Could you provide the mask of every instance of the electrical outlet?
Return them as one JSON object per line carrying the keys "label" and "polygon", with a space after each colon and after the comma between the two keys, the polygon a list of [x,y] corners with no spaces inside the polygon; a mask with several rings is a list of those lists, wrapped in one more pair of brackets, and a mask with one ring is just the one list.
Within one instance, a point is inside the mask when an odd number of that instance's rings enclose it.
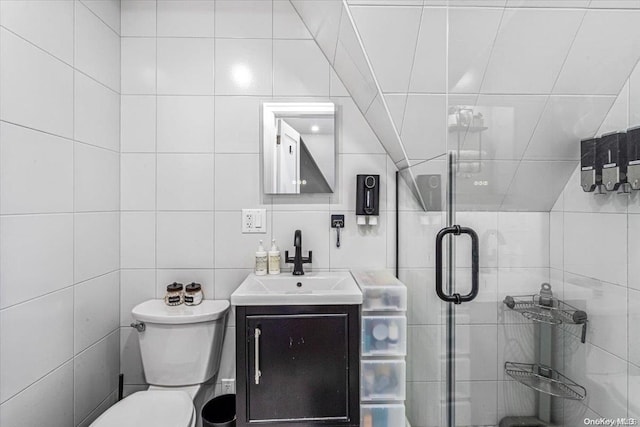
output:
{"label": "electrical outlet", "polygon": [[266,233],[266,209],[242,209],[242,233]]}
{"label": "electrical outlet", "polygon": [[235,379],[223,379],[221,380],[222,386],[222,393],[225,394],[234,394],[235,392]]}

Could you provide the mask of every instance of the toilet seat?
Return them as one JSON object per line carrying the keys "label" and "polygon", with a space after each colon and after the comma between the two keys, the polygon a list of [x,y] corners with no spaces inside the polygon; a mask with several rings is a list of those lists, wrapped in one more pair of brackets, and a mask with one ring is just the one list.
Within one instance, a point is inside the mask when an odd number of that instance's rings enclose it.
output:
{"label": "toilet seat", "polygon": [[111,407],[90,425],[93,427],[194,427],[196,418],[194,404],[188,394],[182,391],[167,391],[149,390],[134,393]]}

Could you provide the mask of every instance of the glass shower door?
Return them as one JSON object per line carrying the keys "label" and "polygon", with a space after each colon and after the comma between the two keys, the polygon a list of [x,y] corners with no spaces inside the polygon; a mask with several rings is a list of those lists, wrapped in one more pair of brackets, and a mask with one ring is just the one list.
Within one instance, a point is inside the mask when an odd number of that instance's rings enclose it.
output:
{"label": "glass shower door", "polygon": [[[444,333],[445,355],[443,378],[445,387],[444,394],[444,411],[443,415],[447,427],[456,427],[456,366],[457,356],[456,325],[456,307],[462,304],[471,303],[479,294],[479,240],[478,235],[474,229],[458,222],[456,212],[456,176],[460,169],[460,153],[450,149],[446,156],[447,166],[446,197],[444,214],[446,226],[437,233],[435,241],[435,291],[439,299],[443,301],[445,305]],[[470,249],[469,257],[471,266],[470,289],[461,290],[456,280],[456,262],[458,246],[457,239],[465,236],[469,237]]]}

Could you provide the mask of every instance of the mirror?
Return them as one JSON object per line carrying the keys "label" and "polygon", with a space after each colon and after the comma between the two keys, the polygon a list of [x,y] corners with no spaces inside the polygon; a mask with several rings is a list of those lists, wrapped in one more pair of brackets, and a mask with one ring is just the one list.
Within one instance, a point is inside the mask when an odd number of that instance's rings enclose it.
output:
{"label": "mirror", "polygon": [[330,102],[266,102],[262,104],[263,110],[263,146],[264,194],[289,194],[332,193],[335,185],[335,158],[336,154],[335,137],[335,105]]}

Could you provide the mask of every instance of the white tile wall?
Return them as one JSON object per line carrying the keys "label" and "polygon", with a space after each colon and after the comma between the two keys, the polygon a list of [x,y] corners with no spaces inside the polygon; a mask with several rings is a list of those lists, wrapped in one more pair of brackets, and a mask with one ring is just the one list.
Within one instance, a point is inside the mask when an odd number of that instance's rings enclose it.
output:
{"label": "white tile wall", "polygon": [[295,10],[288,0],[273,0],[273,37],[276,39],[311,39],[312,37],[304,24],[299,18]]}
{"label": "white tile wall", "polygon": [[[73,141],[2,122],[0,126],[0,213],[7,214],[45,212],[73,212]],[[12,183],[21,182],[20,187]]]}
{"label": "white tile wall", "polygon": [[411,75],[409,90],[411,92],[444,92],[446,88],[446,65],[447,51],[446,38],[447,12],[445,8],[425,10],[422,14],[416,49]]}
{"label": "white tile wall", "polygon": [[119,93],[110,89],[81,73],[76,71],[74,80],[75,88],[75,97],[74,134],[76,140],[115,151],[120,151],[120,134],[119,130],[120,110],[120,97]]}
{"label": "white tile wall", "polygon": [[435,325],[421,326],[415,325],[413,326],[408,326],[407,351],[408,351],[406,359],[407,365],[407,376],[412,382],[423,381],[440,381],[443,373],[441,360],[446,357],[442,344],[443,340],[444,328],[439,325]]}
{"label": "white tile wall", "polygon": [[163,96],[157,98],[157,152],[169,152],[188,153],[192,152],[205,153],[214,151],[214,98],[205,96],[192,97],[182,96]]}
{"label": "white tile wall", "polygon": [[101,19],[82,3],[76,1],[75,14],[75,52],[74,63],[77,69],[85,73],[115,91],[120,92],[120,38],[118,33],[103,23]]}
{"label": "white tile wall", "polygon": [[124,376],[127,380],[127,384],[146,385],[140,352],[138,333],[135,329],[127,326],[121,329],[120,344],[120,359],[122,367],[121,369]]}
{"label": "white tile wall", "polygon": [[76,211],[84,212],[107,211],[117,211],[120,205],[119,194],[119,153],[83,144],[76,144],[74,152],[74,202]]}
{"label": "white tile wall", "polygon": [[73,289],[64,289],[0,311],[0,319],[4,328],[0,341],[0,370],[3,379],[0,388],[0,399],[3,403],[73,357]]}
{"label": "white tile wall", "polygon": [[436,427],[443,425],[444,408],[441,402],[445,397],[445,390],[441,383],[437,382],[411,382],[407,384],[407,399],[406,403],[407,411],[407,417],[413,425]]}
{"label": "white tile wall", "polygon": [[0,28],[0,60],[3,66],[0,76],[0,91],[2,95],[0,102],[0,118],[4,121],[40,130],[57,135],[71,138],[73,134],[73,68],[6,30]]}
{"label": "white tile wall", "polygon": [[157,214],[157,223],[156,264],[158,268],[214,268],[214,218],[212,212],[162,212]]}
{"label": "white tile wall", "polygon": [[[45,425],[53,427],[65,427],[73,425],[73,363],[69,361],[46,376],[3,405],[0,414],[0,422],[3,426],[12,427],[21,427],[27,425]],[[34,402],[38,402],[38,409],[34,410]]]}
{"label": "white tile wall", "polygon": [[156,153],[135,154],[123,153],[121,156],[121,190],[121,206],[122,210],[154,210],[156,206]]}
{"label": "white tile wall", "polygon": [[545,212],[539,213],[531,212],[521,213],[499,212],[498,219],[499,236],[498,241],[498,267],[549,267],[549,214]]}
{"label": "white tile wall", "polygon": [[[120,259],[122,271],[120,324],[122,328],[121,362],[127,385],[144,384],[137,349],[128,328],[130,308],[151,296],[162,297],[167,283],[198,281],[204,286],[206,297],[227,299],[253,267],[255,250],[260,239],[268,247],[273,237],[282,251],[291,249],[294,229],[303,230],[304,251],[314,251],[313,269],[386,266],[391,232],[387,229],[386,180],[393,178],[384,149],[319,50],[288,1],[215,1],[131,3],[123,7],[122,69],[121,136],[121,226]],[[275,98],[290,100],[301,99],[333,100],[338,107],[338,139],[337,183],[335,195],[280,197],[262,195],[260,157],[260,102]],[[383,180],[380,225],[370,229],[355,227],[355,173],[379,173]],[[266,234],[241,234],[241,209],[264,208],[268,211]],[[233,319],[230,319],[220,376],[233,376]],[[345,213],[348,224],[342,235],[342,249],[335,249],[335,231],[329,228],[330,213]]]}
{"label": "white tile wall", "polygon": [[101,339],[116,329],[119,324],[119,311],[112,309],[119,305],[120,297],[119,293],[120,275],[117,271],[83,282],[74,288],[74,312],[75,332],[74,341],[76,354],[84,350],[90,345]]}
{"label": "white tile wall", "polygon": [[215,7],[215,36],[226,38],[272,38],[272,6],[270,1],[251,0],[240,2],[232,0],[221,0],[216,2]]}
{"label": "white tile wall", "polygon": [[121,2],[117,0],[79,0],[109,27],[119,35],[121,31]]}
{"label": "white tile wall", "polygon": [[129,0],[121,3],[121,35],[124,37],[154,37],[156,34],[156,3],[148,0]]}
{"label": "white tile wall", "polygon": [[154,212],[121,212],[120,261],[121,268],[155,268],[156,228],[156,217]]}
{"label": "white tile wall", "polygon": [[213,40],[197,38],[157,38],[157,85],[159,94],[192,95],[213,94],[213,59],[214,55]]}
{"label": "white tile wall", "polygon": [[[261,189],[260,184],[255,184],[261,182],[260,171],[260,156],[257,154],[216,154],[215,159],[215,204],[216,210],[240,210],[249,206],[256,206],[261,204]],[[229,185],[230,181],[234,185]]]}
{"label": "white tile wall", "polygon": [[564,214],[565,220],[564,235],[565,239],[564,256],[564,269],[569,272],[625,286],[627,282],[627,269],[621,269],[619,265],[626,265],[627,216],[623,214],[568,213]]}
{"label": "white tile wall", "polygon": [[[8,426],[42,425],[65,426],[87,425],[114,401],[117,386],[119,340],[103,338],[118,331],[119,309],[120,228],[119,223],[120,195],[120,2],[115,0],[0,1],[0,214],[0,408],[0,424]],[[108,354],[112,355],[108,369],[101,359]],[[102,373],[100,378],[88,378],[95,373]]]}
{"label": "white tile wall", "polygon": [[119,215],[116,211],[112,213],[90,213],[76,214],[74,218],[74,276],[76,283],[119,269]]}
{"label": "white tile wall", "polygon": [[269,96],[274,92],[272,87],[273,81],[272,52],[273,46],[272,42],[268,40],[252,39],[218,39],[215,42],[215,95],[254,95]]}
{"label": "white tile wall", "polygon": [[536,393],[532,390],[514,381],[503,381],[498,383],[498,421],[507,416],[528,416],[536,411],[535,407],[536,401]]}
{"label": "white tile wall", "polygon": [[[481,91],[487,93],[549,93],[560,71],[584,14],[584,10],[505,9],[487,68]],[[547,31],[538,31],[542,24]],[[514,61],[517,56],[520,60]]]}
{"label": "white tile wall", "polygon": [[214,127],[215,137],[215,153],[258,153],[260,149],[259,144],[260,116],[259,112],[260,106],[260,97],[221,96],[215,96],[215,123]]}
{"label": "white tile wall", "polygon": [[444,95],[436,95],[410,94],[407,99],[401,132],[401,136],[408,156],[414,159],[430,159],[441,155],[446,152],[446,124],[442,119],[442,112],[446,110],[446,99]]}
{"label": "white tile wall", "polygon": [[[496,37],[503,15],[503,10],[496,9],[451,8],[449,22],[450,29],[448,67],[449,90],[458,93],[475,93],[479,92],[490,56],[491,49]],[[474,37],[462,37],[470,31],[474,32]]]}
{"label": "white tile wall", "polygon": [[121,278],[120,287],[120,322],[121,326],[128,327],[133,321],[131,311],[136,305],[149,299],[155,298],[156,278],[156,274],[155,269],[131,269],[123,268],[120,274]]}
{"label": "white tile wall", "polygon": [[[637,51],[640,46],[640,35],[638,27],[630,22],[637,20],[640,15],[640,11],[600,10],[590,10],[586,14],[553,91],[563,93],[618,94],[621,88],[620,82],[624,82],[627,78],[636,64]],[[608,67],[611,62],[616,62],[616,67]],[[589,73],[579,72],[585,69],[590,69]],[[616,48],[612,49],[613,42]]]}
{"label": "white tile wall", "polygon": [[0,231],[3,237],[0,246],[1,257],[0,262],[0,302],[3,308],[73,285],[73,214],[56,214],[54,215],[35,215],[1,216],[0,221]]}
{"label": "white tile wall", "polygon": [[74,389],[75,393],[74,404],[74,421],[77,425],[84,420],[97,407],[117,389],[119,368],[120,364],[119,357],[119,350],[120,341],[118,329],[81,353],[74,360]]}
{"label": "white tile wall", "polygon": [[[385,7],[355,6],[350,9],[363,41],[364,47],[370,59],[375,74],[384,92],[404,92],[408,89],[422,13],[422,7]],[[386,27],[385,31],[379,30]]]}
{"label": "white tile wall", "polygon": [[330,91],[330,66],[322,52],[313,40],[274,40],[273,50],[274,72],[274,83],[273,90],[274,96],[328,96]]}
{"label": "white tile wall", "polygon": [[[640,256],[640,245],[637,238],[632,237],[628,239],[628,287],[640,291],[640,273],[638,263],[634,261]],[[640,215],[633,214],[628,216],[628,236],[640,236]]]}
{"label": "white tile wall", "polygon": [[4,27],[15,33],[68,64],[73,64],[73,1],[33,1],[27,2],[16,0],[0,2],[0,24]]}
{"label": "white tile wall", "polygon": [[145,96],[123,95],[121,98],[121,131],[120,140],[121,152],[154,152],[156,140],[156,101],[154,96]]}
{"label": "white tile wall", "polygon": [[157,159],[157,210],[183,210],[192,211],[197,210],[212,211],[214,204],[214,156],[210,154],[158,154]]}
{"label": "white tile wall", "polygon": [[470,382],[460,382],[457,387],[462,403],[456,407],[456,420],[462,425],[472,425],[475,423],[482,425],[494,425],[497,421],[497,405],[496,400],[498,383],[493,381],[474,381]]}
{"label": "white tile wall", "polygon": [[121,90],[122,94],[155,94],[157,77],[156,66],[157,55],[156,54],[156,40],[153,38],[135,38],[123,37],[121,43],[121,59],[122,63],[121,76]]}
{"label": "white tile wall", "polygon": [[[640,231],[637,220],[638,202],[636,195],[626,196],[611,194],[600,197],[582,191],[579,185],[579,166],[572,175],[552,213],[551,241],[561,245],[562,254],[558,254],[552,261],[555,273],[563,283],[565,300],[589,313],[589,321],[586,345],[579,342],[579,331],[571,330],[565,335],[564,362],[564,373],[587,388],[588,395],[582,405],[564,405],[564,425],[580,423],[587,417],[637,416],[638,374],[640,365],[637,327],[640,310],[638,302],[637,242]],[[637,114],[640,105],[634,95],[634,77],[638,72],[636,67],[618,96],[598,133],[625,129],[639,124]],[[588,11],[602,17],[609,14],[623,20],[623,15],[634,16],[631,11]],[[606,81],[591,81],[595,89],[615,92],[615,88],[605,89]],[[611,27],[608,31],[616,32],[623,29]],[[553,226],[553,217],[561,226]],[[590,7],[602,7],[597,5],[592,2]],[[591,22],[592,27],[600,24]],[[587,34],[583,38],[593,37]]]}
{"label": "white tile wall", "polygon": [[161,37],[213,37],[214,33],[214,1],[181,1],[162,1],[157,3],[157,35]]}

